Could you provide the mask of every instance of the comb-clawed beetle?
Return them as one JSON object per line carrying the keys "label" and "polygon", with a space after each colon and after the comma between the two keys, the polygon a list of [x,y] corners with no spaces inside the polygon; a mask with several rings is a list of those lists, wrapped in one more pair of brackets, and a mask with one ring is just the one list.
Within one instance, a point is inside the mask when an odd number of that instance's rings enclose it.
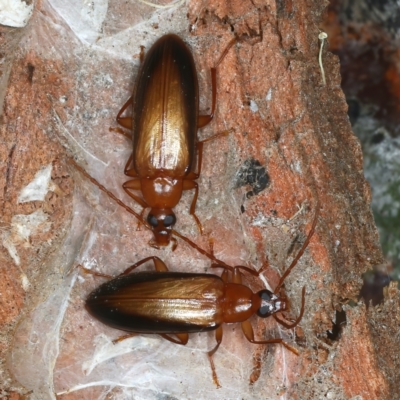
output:
{"label": "comb-clawed beetle", "polygon": [[[193,56],[184,42],[175,34],[168,34],[157,40],[150,49],[145,57],[138,74],[134,93],[125,104],[117,115],[117,122],[122,126],[132,130],[133,151],[125,167],[124,173],[132,179],[124,183],[123,187],[127,194],[145,209],[151,208],[146,220],[153,230],[155,240],[149,243],[155,247],[168,245],[171,239],[171,232],[177,220],[173,210],[180,200],[184,190],[196,190],[190,208],[190,213],[194,218],[201,233],[202,226],[195,213],[195,209],[198,196],[198,185],[195,181],[201,172],[203,143],[228,132],[222,132],[202,141],[197,140],[197,130],[207,125],[213,118],[216,105],[216,69],[237,39],[230,42],[211,72],[212,82],[212,106],[210,115],[199,115],[199,97],[198,80]],[[133,109],[133,117],[121,117],[130,104]],[[142,197],[132,193],[132,190],[141,191]]]}
{"label": "comb-clawed beetle", "polygon": [[[86,308],[90,314],[105,324],[115,328],[129,332],[158,334],[171,342],[184,345],[188,342],[188,333],[215,330],[217,344],[208,354],[212,369],[214,382],[219,386],[212,357],[221,343],[223,334],[222,323],[240,323],[245,336],[251,343],[260,344],[280,343],[294,353],[298,354],[297,350],[280,338],[255,341],[253,328],[249,321],[250,317],[255,314],[262,318],[272,316],[286,328],[294,328],[300,321],[304,312],[305,287],[302,291],[302,304],[299,317],[291,324],[281,319],[275,314],[288,310],[289,303],[285,295],[279,293],[284,281],[306,249],[314,232],[318,216],[318,205],[311,229],[300,251],[282,276],[277,286],[273,292],[265,289],[255,293],[247,286],[243,284],[240,270],[244,270],[255,276],[259,276],[259,272],[244,266],[230,267],[213,263],[212,268],[226,268],[221,277],[213,274],[170,272],[162,260],[154,256],[146,258],[133,265],[117,277],[101,285],[90,294],[86,301]],[[146,272],[130,273],[135,269],[149,260],[153,260],[156,272]],[[87,271],[95,275],[108,276]]]}

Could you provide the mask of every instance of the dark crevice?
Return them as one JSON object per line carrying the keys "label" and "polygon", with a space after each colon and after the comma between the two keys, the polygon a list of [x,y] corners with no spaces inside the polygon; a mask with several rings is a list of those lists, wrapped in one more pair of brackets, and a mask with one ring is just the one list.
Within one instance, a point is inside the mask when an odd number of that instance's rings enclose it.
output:
{"label": "dark crevice", "polygon": [[340,310],[340,311],[336,310],[335,315],[335,320],[332,325],[332,329],[327,331],[327,338],[333,341],[336,341],[340,339],[343,327],[346,325],[347,321],[346,314],[344,310]]}
{"label": "dark crevice", "polygon": [[246,197],[249,198],[255,195],[257,195],[270,185],[270,179],[265,167],[261,165],[260,161],[253,159],[248,159],[242,165],[237,173],[236,178],[236,182],[235,187],[238,188],[249,184],[252,188],[252,190],[246,193]]}
{"label": "dark crevice", "polygon": [[6,201],[6,196],[9,185],[10,187],[11,172],[11,168],[13,155],[16,147],[16,143],[15,145],[14,143],[9,152],[7,163],[6,176],[6,182],[3,191],[3,201],[4,199],[3,206],[3,211],[4,209],[4,204]]}

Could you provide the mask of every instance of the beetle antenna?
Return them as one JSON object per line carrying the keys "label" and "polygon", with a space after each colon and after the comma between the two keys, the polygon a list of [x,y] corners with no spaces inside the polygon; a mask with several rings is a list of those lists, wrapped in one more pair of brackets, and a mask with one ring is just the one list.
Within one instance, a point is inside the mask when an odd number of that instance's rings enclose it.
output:
{"label": "beetle antenna", "polygon": [[145,225],[147,229],[152,229],[148,226],[147,221],[146,221],[142,218],[140,214],[136,213],[133,209],[128,206],[115,196],[112,192],[107,189],[94,178],[90,175],[79,165],[71,158],[69,158],[69,162],[82,174],[91,182],[101,190],[104,192],[119,205],[125,209],[127,211],[136,217],[139,221]]}
{"label": "beetle antenna", "polygon": [[316,207],[315,215],[313,223],[310,231],[301,249],[295,258],[290,265],[286,270],[282,276],[274,292],[276,294],[282,286],[286,278],[297,263],[298,261],[305,251],[314,233],[318,218],[319,212],[319,202],[318,200]]}
{"label": "beetle antenna", "polygon": [[239,41],[239,39],[237,36],[230,41],[223,52],[214,66],[214,69],[216,69],[220,64],[230,49],[235,43]]}
{"label": "beetle antenna", "polygon": [[175,230],[172,230],[172,234],[178,237],[187,243],[193,248],[197,250],[197,251],[216,263],[220,265],[221,267],[226,268],[231,270],[233,268],[217,258],[200,247],[192,241]]}

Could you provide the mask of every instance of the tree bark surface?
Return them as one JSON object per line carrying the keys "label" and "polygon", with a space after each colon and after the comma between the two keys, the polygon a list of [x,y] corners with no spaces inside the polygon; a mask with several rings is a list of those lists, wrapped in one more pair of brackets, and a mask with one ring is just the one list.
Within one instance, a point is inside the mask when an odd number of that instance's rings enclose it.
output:
{"label": "tree bark surface", "polygon": [[[327,4],[323,1],[198,1],[156,14],[149,6],[110,3],[98,37],[94,39],[45,1],[39,2],[21,40],[6,49],[13,54],[4,100],[1,133],[3,238],[0,290],[0,316],[3,389],[17,397],[32,391],[33,398],[49,399],[54,392],[61,399],[143,396],[154,398],[161,393],[178,398],[394,399],[400,397],[398,386],[399,293],[392,285],[382,306],[368,309],[358,301],[362,273],[383,262],[377,234],[370,208],[371,192],[363,174],[362,151],[347,118],[347,105],[341,89],[338,58],[323,48],[324,86],[318,61],[321,16]],[[318,224],[307,250],[285,282],[285,290],[292,304],[290,316],[295,318],[300,311],[302,286],[306,287],[306,311],[298,328],[287,332],[272,320],[251,321],[257,338],[282,337],[299,350],[299,357],[278,346],[255,346],[247,343],[239,328],[225,327],[223,343],[214,360],[222,389],[213,386],[205,352],[214,346],[214,335],[193,335],[187,349],[147,337],[136,339],[137,349],[106,359],[116,373],[108,384],[99,371],[103,366],[90,367],[88,361],[97,351],[105,336],[114,339],[121,334],[89,318],[84,309],[84,298],[100,281],[71,269],[80,263],[114,275],[150,254],[160,256],[173,271],[210,272],[210,261],[178,238],[177,250],[149,248],[150,232],[143,228],[137,232],[137,221],[81,176],[67,161],[72,156],[103,184],[132,206],[120,187],[126,179],[122,172],[130,151],[131,142],[107,129],[116,126],[115,116],[131,93],[139,62],[140,44],[148,49],[156,37],[172,32],[179,34],[193,50],[199,74],[201,111],[207,112],[211,102],[210,70],[234,34],[240,38],[218,68],[218,103],[214,121],[199,133],[201,139],[231,128],[230,135],[205,145],[197,211],[206,233],[201,236],[188,212],[192,195],[185,193],[177,209],[177,230],[209,252],[209,237],[214,239],[214,256],[231,265],[249,265],[258,269],[267,259],[271,267],[265,275],[272,289],[303,243],[319,207]],[[33,180],[37,172],[51,164],[51,183],[44,199],[22,203],[18,201],[21,190]],[[129,388],[122,386],[122,377],[135,361],[141,363],[138,372],[148,371],[151,383],[136,382]],[[347,321],[334,341],[328,338],[337,311],[345,311]],[[39,211],[41,218],[33,230],[31,221],[15,219],[16,215],[31,215]],[[264,286],[259,280],[246,280],[255,291]],[[181,357],[191,368],[182,374],[179,369]],[[9,40],[21,33],[2,28]],[[145,27],[139,33],[128,29],[142,23]],[[99,383],[89,387],[94,372]],[[27,225],[31,231],[23,233],[19,227]],[[172,375],[156,375],[163,368]],[[88,386],[77,390],[79,384]]]}

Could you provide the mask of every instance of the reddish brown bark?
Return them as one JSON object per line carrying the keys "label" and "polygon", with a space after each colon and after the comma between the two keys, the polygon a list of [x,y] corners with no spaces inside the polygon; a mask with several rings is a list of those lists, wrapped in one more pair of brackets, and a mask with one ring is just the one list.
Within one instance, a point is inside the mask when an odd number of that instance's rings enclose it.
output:
{"label": "reddish brown bark", "polygon": [[[324,50],[323,56],[327,85],[323,86],[318,61],[320,20],[326,3],[322,1],[263,1],[229,1],[191,2],[181,17],[187,16],[186,30],[177,33],[192,44],[199,70],[202,111],[210,105],[209,70],[234,33],[243,39],[230,52],[218,70],[218,108],[215,120],[200,136],[232,128],[232,135],[205,148],[198,213],[206,231],[205,237],[201,237],[187,211],[192,197],[186,195],[177,210],[177,229],[204,248],[208,248],[207,235],[215,238],[215,255],[231,265],[248,263],[258,267],[267,259],[281,274],[285,260],[294,256],[309,229],[318,203],[320,211],[317,228],[308,250],[285,283],[295,313],[299,311],[301,287],[307,286],[306,312],[296,335],[300,356],[287,354],[283,362],[277,347],[261,348],[248,346],[239,330],[225,329],[224,348],[248,362],[249,374],[260,379],[248,390],[257,398],[277,398],[285,393],[291,399],[312,399],[322,397],[346,399],[359,395],[371,399],[396,398],[396,359],[391,358],[395,351],[395,335],[390,336],[398,317],[399,295],[394,288],[382,315],[359,304],[350,308],[348,300],[357,300],[363,271],[382,262],[377,233],[369,206],[372,194],[363,176],[361,148],[348,122],[346,101],[341,90],[338,58]],[[119,186],[124,180],[122,170],[125,159],[115,160],[112,148],[129,147],[129,143],[107,131],[132,86],[133,72],[130,62],[109,59],[102,53],[91,66],[81,64],[85,54],[75,41],[63,54],[64,34],[76,39],[62,21],[56,21],[65,29],[61,34],[48,28],[53,44],[63,56],[43,57],[37,46],[32,50],[29,34],[40,24],[41,15],[53,15],[47,5],[39,4],[13,61],[3,109],[2,144],[3,227],[9,231],[12,217],[43,209],[51,225],[49,232],[39,231],[30,238],[30,246],[16,243],[22,269],[31,283],[31,289],[25,294],[20,283],[20,270],[3,247],[2,256],[1,355],[5,358],[13,352],[13,335],[20,321],[29,320],[31,312],[57,288],[63,278],[65,256],[58,254],[60,244],[68,232],[71,220],[73,184],[72,177],[109,230],[110,241],[100,244],[96,264],[112,274],[148,255],[159,255],[172,269],[203,272],[211,263],[180,241],[176,253],[147,247],[150,232],[136,232],[136,221],[102,195],[99,205],[88,191],[94,191],[93,186],[84,180],[67,163],[66,152],[82,159],[82,154],[67,141],[67,151],[60,145],[59,138],[65,145],[65,129],[69,129],[85,150],[117,167],[100,169],[96,163],[87,166],[105,184]],[[73,289],[69,308],[61,328],[61,353],[55,368],[56,379],[76,361],[67,344],[79,349],[93,345],[93,337],[104,327],[89,322],[82,310],[83,300],[94,282]],[[52,180],[62,189],[63,195],[48,193],[45,201],[17,204],[18,194],[41,167],[52,163]],[[269,176],[269,185],[257,195],[246,196],[254,187],[238,185],[237,173],[250,160],[256,160]],[[346,311],[347,323],[338,342],[330,343],[326,333],[332,326],[335,310],[341,307]],[[99,387],[59,397],[65,399],[96,398],[104,388]],[[257,337],[277,334],[274,321],[262,321],[257,324]],[[4,389],[25,390],[9,379],[8,366],[3,364]],[[225,359],[222,353],[215,366],[232,363],[232,370],[236,367],[234,358]],[[113,252],[117,242],[124,245],[125,259]],[[284,383],[277,377],[283,363],[287,366]],[[272,268],[268,275],[272,287],[277,281],[277,274]],[[69,390],[57,382],[56,391]],[[388,327],[383,334],[380,326],[381,320]],[[291,220],[302,204],[304,210]],[[114,85],[108,86],[107,76],[111,76]],[[86,129],[74,131],[74,123]],[[104,29],[113,30],[109,19]],[[119,334],[104,328],[113,337]],[[93,124],[91,117],[102,116]],[[214,397],[223,396],[222,388]]]}

